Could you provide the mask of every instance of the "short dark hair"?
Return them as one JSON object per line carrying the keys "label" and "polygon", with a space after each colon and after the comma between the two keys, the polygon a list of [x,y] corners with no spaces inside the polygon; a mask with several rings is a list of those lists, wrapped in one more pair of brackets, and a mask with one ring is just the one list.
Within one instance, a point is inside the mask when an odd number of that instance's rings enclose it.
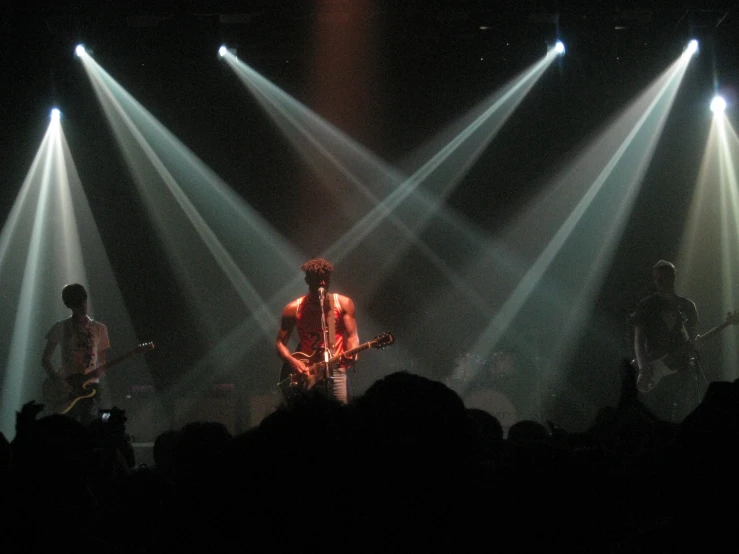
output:
{"label": "short dark hair", "polygon": [[87,298],[87,293],[84,287],[80,284],[74,283],[76,284],[69,284],[65,286],[62,291],[62,300],[66,307],[79,307]]}
{"label": "short dark hair", "polygon": [[675,265],[671,262],[664,260],[659,260],[652,268],[653,271],[658,270],[666,270],[670,272],[673,276],[676,275],[676,269]]}
{"label": "short dark hair", "polygon": [[305,272],[306,279],[317,278],[324,278],[329,279],[334,269],[333,265],[328,260],[321,258],[315,258],[306,262],[301,266],[301,270]]}

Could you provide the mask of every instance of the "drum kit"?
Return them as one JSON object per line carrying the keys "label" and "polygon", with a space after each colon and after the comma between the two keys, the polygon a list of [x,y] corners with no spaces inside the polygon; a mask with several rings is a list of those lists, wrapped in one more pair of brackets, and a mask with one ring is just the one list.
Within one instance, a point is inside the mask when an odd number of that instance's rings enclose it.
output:
{"label": "drum kit", "polygon": [[454,367],[446,381],[447,385],[458,393],[464,401],[467,408],[475,408],[483,410],[495,416],[499,421],[505,432],[518,420],[515,404],[506,392],[507,384],[518,376],[518,365],[515,352],[508,350],[498,350],[488,359],[473,354],[463,353],[455,359]]}
{"label": "drum kit", "polygon": [[516,376],[518,372],[516,354],[509,350],[502,350],[494,353],[489,360],[473,354],[465,353],[459,355],[455,360],[454,367],[447,380],[447,384],[464,387],[475,381],[486,380],[496,382]]}
{"label": "drum kit", "polygon": [[455,360],[454,368],[446,380],[446,384],[451,388],[460,394],[463,394],[464,389],[476,378],[481,369],[485,364],[485,360],[479,356],[464,353],[458,356]]}

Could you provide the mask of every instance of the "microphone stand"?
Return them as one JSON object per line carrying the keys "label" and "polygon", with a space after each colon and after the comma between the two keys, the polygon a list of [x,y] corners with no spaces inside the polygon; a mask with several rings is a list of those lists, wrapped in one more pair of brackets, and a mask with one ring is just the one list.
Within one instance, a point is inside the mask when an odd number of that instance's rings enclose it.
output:
{"label": "microphone stand", "polygon": [[332,378],[329,361],[332,355],[332,353],[329,348],[329,344],[328,327],[326,321],[324,305],[325,307],[325,295],[324,288],[320,287],[318,290],[319,294],[321,318],[321,324],[323,333],[324,347],[324,353],[325,375],[327,391],[331,391],[331,387],[330,383]]}

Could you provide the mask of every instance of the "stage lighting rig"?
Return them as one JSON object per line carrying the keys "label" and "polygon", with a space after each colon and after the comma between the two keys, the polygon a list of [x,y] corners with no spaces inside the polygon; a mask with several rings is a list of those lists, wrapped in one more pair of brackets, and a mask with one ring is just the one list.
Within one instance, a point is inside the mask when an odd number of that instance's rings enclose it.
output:
{"label": "stage lighting rig", "polygon": [[716,95],[712,100],[710,106],[711,111],[716,115],[720,115],[725,111],[726,107],[726,103],[725,99],[721,96]]}
{"label": "stage lighting rig", "polygon": [[231,54],[235,57],[237,57],[237,49],[235,48],[230,48],[224,45],[222,45],[219,49],[218,51],[219,57],[224,58],[228,52],[229,53]]}

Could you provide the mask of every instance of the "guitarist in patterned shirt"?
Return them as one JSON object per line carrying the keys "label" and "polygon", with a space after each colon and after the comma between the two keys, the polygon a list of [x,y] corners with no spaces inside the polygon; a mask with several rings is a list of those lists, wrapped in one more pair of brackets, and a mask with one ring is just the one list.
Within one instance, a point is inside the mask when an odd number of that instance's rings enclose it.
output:
{"label": "guitarist in patterned shirt", "polygon": [[[62,302],[73,312],[69,318],[56,322],[46,335],[46,344],[42,357],[42,365],[47,374],[62,395],[71,393],[71,386],[64,380],[71,376],[84,373],[86,369],[106,364],[106,352],[110,345],[107,326],[88,317],[87,292],[81,284],[69,284],[62,289]],[[90,387],[96,391],[90,398],[81,398],[66,414],[86,425],[98,417],[100,401],[100,395],[97,390],[98,385],[96,381]],[[61,349],[61,369],[55,368],[52,358],[58,345]]]}
{"label": "guitarist in patterned shirt", "polygon": [[[324,331],[321,314],[322,310],[327,327],[333,327],[333,347],[329,349],[329,357],[341,356],[343,352],[356,348],[359,344],[354,302],[349,297],[334,293],[328,294],[333,266],[328,260],[317,258],[308,261],[301,266],[308,289],[308,294],[288,303],[283,310],[280,327],[276,341],[276,351],[288,370],[307,381],[312,381],[314,376],[309,375],[308,366],[310,362],[317,362],[325,359],[323,353],[325,348]],[[348,402],[347,369],[352,368],[357,356],[341,360],[339,367],[331,372],[330,378],[318,380],[329,395],[345,404]],[[288,342],[294,329],[297,329],[299,343],[297,352],[292,353],[288,347]],[[332,333],[328,333],[330,343]]]}
{"label": "guitarist in patterned shirt", "polygon": [[633,316],[635,360],[638,372],[637,387],[643,394],[643,402],[657,416],[666,421],[679,422],[700,403],[700,391],[695,357],[700,345],[701,338],[697,333],[698,316],[696,306],[692,300],[676,294],[675,289],[676,267],[670,262],[661,259],[652,267],[652,276],[657,292],[641,300]]}

